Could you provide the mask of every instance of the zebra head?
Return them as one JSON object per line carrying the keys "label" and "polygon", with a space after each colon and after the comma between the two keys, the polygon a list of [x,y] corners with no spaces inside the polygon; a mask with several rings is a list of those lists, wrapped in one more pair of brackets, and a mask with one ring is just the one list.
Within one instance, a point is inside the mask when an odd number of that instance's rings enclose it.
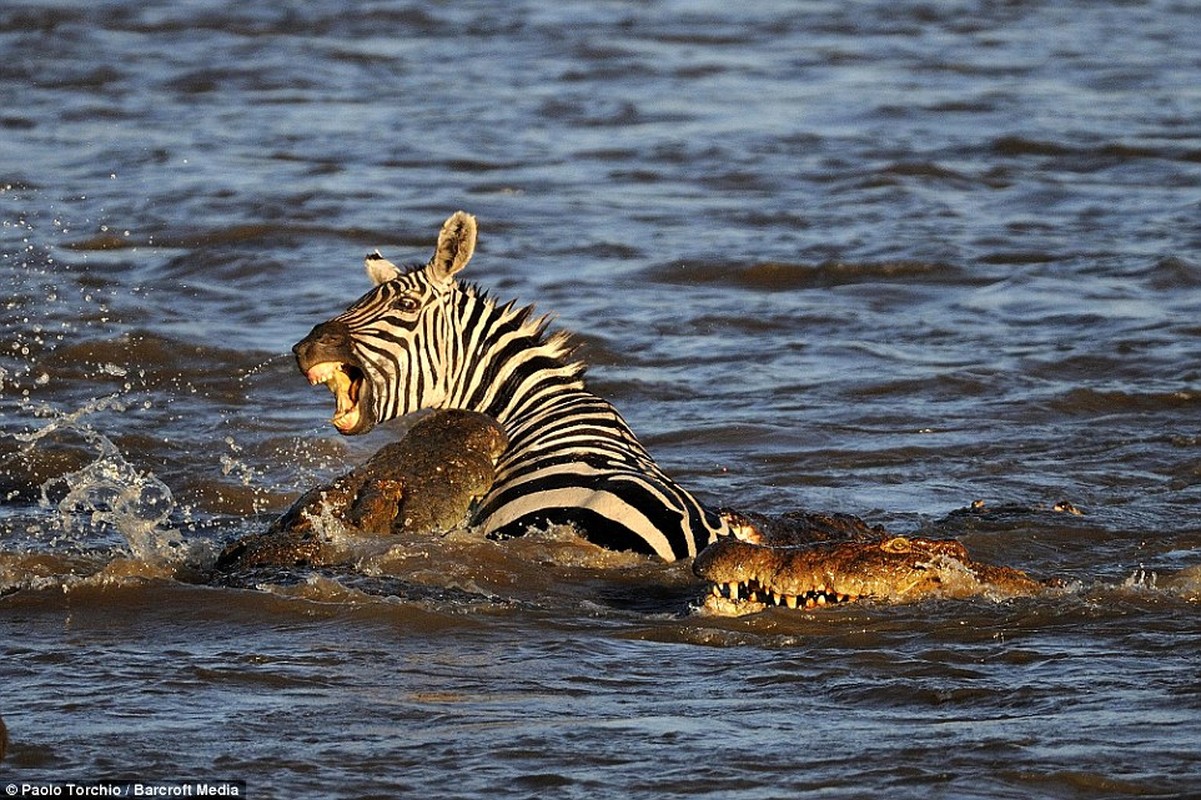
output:
{"label": "zebra head", "polygon": [[366,433],[378,423],[421,409],[441,405],[448,389],[447,359],[456,298],[470,296],[454,277],[473,256],[478,228],[474,217],[459,210],[443,224],[433,256],[426,265],[403,272],[376,252],[366,258],[367,273],[376,285],[339,316],[318,325],[293,348],[299,368],[313,385],[324,382],[335,396],[336,409],[331,423],[344,435]]}

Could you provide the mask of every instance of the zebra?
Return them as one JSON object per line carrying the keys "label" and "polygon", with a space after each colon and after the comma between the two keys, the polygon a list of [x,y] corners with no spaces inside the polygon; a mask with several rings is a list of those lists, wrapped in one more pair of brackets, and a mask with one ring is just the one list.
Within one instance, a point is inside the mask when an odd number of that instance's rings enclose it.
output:
{"label": "zebra", "polygon": [[670,561],[694,556],[717,537],[731,533],[732,518],[704,505],[665,474],[611,404],[585,388],[585,364],[574,357],[575,348],[566,332],[548,333],[549,316],[535,316],[533,307],[497,302],[477,286],[456,279],[474,253],[478,227],[474,217],[459,210],[441,228],[433,257],[424,265],[401,270],[375,250],[364,262],[374,287],[337,316],[318,325],[292,348],[300,369],[312,385],[326,384],[335,397],[334,427],[345,436],[365,433],[378,424],[423,409],[463,409],[485,413],[498,420],[511,442],[496,466],[496,480],[469,521],[491,538],[505,538],[558,524],[568,524],[587,540],[606,549],[640,552]]}

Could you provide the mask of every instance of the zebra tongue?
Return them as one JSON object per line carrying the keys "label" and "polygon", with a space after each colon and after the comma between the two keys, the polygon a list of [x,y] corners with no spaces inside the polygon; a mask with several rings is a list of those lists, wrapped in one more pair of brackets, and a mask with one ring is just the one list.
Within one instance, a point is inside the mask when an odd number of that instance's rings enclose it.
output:
{"label": "zebra tongue", "polygon": [[360,418],[360,414],[357,407],[353,407],[347,411],[336,414],[331,421],[334,426],[341,432],[345,434],[349,434],[358,426]]}
{"label": "zebra tongue", "polygon": [[336,402],[336,409],[332,420],[335,426],[342,430],[352,428],[357,423],[358,417],[355,400],[352,395],[353,381],[345,370],[337,369],[331,373],[324,383],[334,395]]}

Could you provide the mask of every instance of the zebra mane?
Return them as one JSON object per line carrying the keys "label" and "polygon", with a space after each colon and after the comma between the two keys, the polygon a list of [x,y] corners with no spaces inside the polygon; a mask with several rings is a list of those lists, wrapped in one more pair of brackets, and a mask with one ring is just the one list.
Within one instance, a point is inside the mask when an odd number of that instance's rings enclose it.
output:
{"label": "zebra mane", "polygon": [[[552,312],[535,316],[536,304],[530,304],[514,309],[517,303],[516,299],[507,301],[502,304],[486,289],[473,282],[459,281],[459,287],[470,296],[482,302],[489,310],[501,315],[512,315],[512,326],[529,334],[536,346],[546,346],[556,353],[555,357],[566,365],[577,353],[581,345],[570,331],[558,330],[547,333],[549,327],[556,317]],[[584,362],[578,360],[572,363],[577,364],[582,376],[587,366]]]}
{"label": "zebra mane", "polygon": [[582,389],[587,365],[576,356],[580,346],[568,331],[547,331],[554,318],[551,314],[536,315],[534,305],[517,306],[516,299],[501,304],[486,290],[471,282],[459,281],[457,286],[469,300],[465,307],[474,302],[481,305],[479,324],[487,333],[479,348],[480,359],[471,394],[458,399],[468,407],[480,409],[501,419],[517,413],[542,394],[549,384]]}

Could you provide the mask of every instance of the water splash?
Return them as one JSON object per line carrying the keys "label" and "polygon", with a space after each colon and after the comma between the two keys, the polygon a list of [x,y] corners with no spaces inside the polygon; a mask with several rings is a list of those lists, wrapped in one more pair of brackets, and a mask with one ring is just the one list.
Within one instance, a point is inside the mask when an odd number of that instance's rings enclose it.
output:
{"label": "water splash", "polygon": [[1134,591],[1154,591],[1158,589],[1159,577],[1155,571],[1147,572],[1141,563],[1136,570],[1121,583],[1121,588]]}
{"label": "water splash", "polygon": [[226,476],[235,475],[243,485],[249,487],[253,485],[257,475],[255,468],[237,456],[244,450],[231,436],[226,436],[224,440],[232,455],[222,454],[219,458],[222,475]]}
{"label": "water splash", "polygon": [[281,353],[271,357],[252,367],[241,370],[238,379],[240,383],[244,383],[252,377],[264,372],[269,367],[275,366],[277,362],[290,360],[294,357],[288,353]]}
{"label": "water splash", "polygon": [[151,471],[139,469],[129,462],[114,442],[85,420],[102,411],[125,412],[129,404],[118,395],[114,394],[92,399],[73,412],[62,412],[48,405],[27,404],[34,417],[49,418],[47,423],[33,430],[8,434],[21,443],[17,457],[27,457],[38,444],[55,433],[70,432],[79,436],[95,451],[93,460],[78,469],[47,480],[41,485],[39,506],[53,513],[51,524],[60,533],[52,544],[84,544],[93,546],[116,534],[120,537],[115,544],[136,560],[155,565],[176,565],[199,556],[197,549],[208,545],[187,542],[180,531],[172,525],[171,518],[179,509],[170,488]]}

